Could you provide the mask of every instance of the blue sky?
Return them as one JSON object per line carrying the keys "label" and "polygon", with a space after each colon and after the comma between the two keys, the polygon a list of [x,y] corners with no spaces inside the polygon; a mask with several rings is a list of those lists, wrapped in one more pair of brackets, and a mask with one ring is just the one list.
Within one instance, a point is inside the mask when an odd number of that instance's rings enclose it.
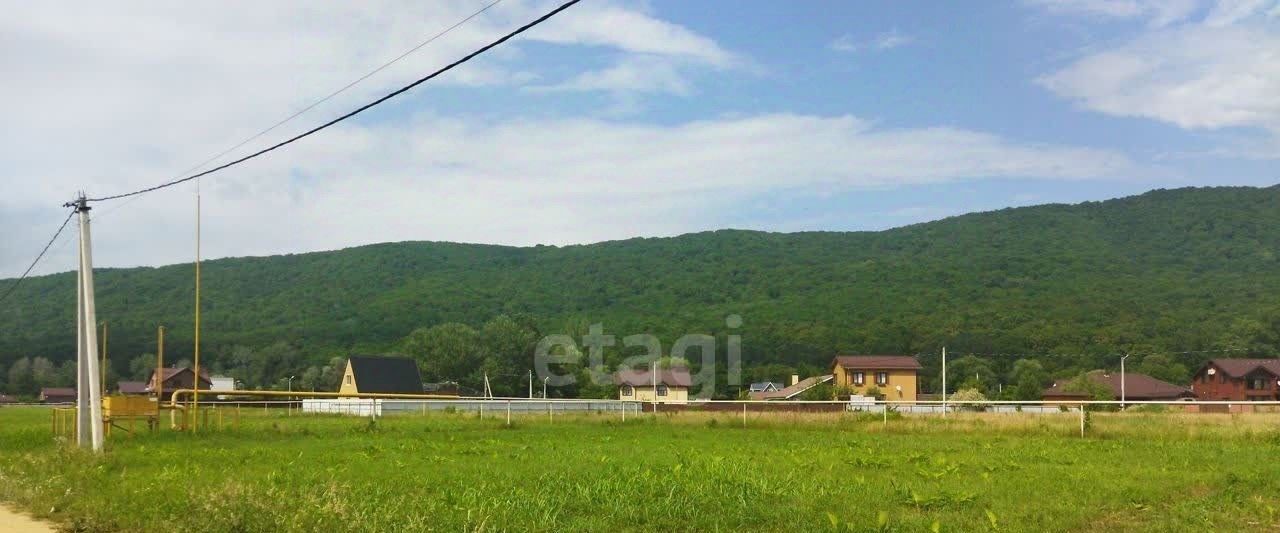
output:
{"label": "blue sky", "polygon": [[[201,182],[207,257],[299,252],[399,240],[566,244],[734,227],[779,231],[880,229],[1006,206],[1107,199],[1164,187],[1275,184],[1280,175],[1280,1],[1031,0],[1008,2],[755,2],[587,0],[518,41],[319,137]],[[482,6],[474,0],[419,4],[390,0],[352,5],[280,2],[247,16],[235,3],[38,6],[0,23],[5,48],[28,54],[0,54],[0,67],[12,74],[0,92],[12,116],[0,154],[1,277],[18,274],[62,218],[59,205],[78,189],[104,195],[161,182],[345,84]],[[100,266],[156,265],[189,260],[195,187],[179,187],[129,202],[99,206],[94,220]],[[238,153],[319,123],[466,53],[552,7],[551,3],[505,0],[478,18]],[[74,247],[60,242],[38,273],[71,269]]]}

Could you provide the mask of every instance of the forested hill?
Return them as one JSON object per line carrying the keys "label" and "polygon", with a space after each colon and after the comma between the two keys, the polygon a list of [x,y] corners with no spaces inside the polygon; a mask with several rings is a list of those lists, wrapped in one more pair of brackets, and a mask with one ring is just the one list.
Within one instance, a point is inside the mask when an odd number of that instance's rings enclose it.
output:
{"label": "forested hill", "polygon": [[[877,232],[771,233],[729,230],[561,247],[515,247],[427,242],[386,243],[331,252],[208,261],[203,267],[205,357],[215,363],[236,347],[259,347],[285,340],[314,361],[351,350],[369,351],[395,348],[414,329],[450,321],[477,325],[504,313],[537,325],[542,333],[566,332],[580,336],[588,323],[601,322],[609,334],[657,333],[665,348],[686,331],[726,335],[725,316],[742,315],[743,351],[749,365],[773,362],[823,364],[835,353],[934,353],[945,343],[953,353],[1050,354],[1049,368],[1111,366],[1110,354],[1124,351],[1179,352],[1239,347],[1270,356],[1280,348],[1280,186],[1269,187],[1162,190],[1112,201],[1006,209]],[[153,268],[103,269],[96,273],[98,318],[110,322],[110,351],[118,366],[153,348],[156,324],[166,324],[170,358],[190,356],[193,268],[188,264]],[[44,356],[55,362],[74,358],[73,272],[28,279],[0,312],[0,373],[18,358]],[[1208,355],[1174,354],[1191,366]]]}

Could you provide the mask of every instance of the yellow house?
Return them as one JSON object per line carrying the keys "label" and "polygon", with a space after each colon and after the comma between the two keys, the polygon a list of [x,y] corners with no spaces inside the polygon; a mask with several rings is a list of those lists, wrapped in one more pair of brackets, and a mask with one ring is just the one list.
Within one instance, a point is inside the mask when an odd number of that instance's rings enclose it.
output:
{"label": "yellow house", "polygon": [[409,358],[395,357],[351,356],[348,360],[339,390],[340,394],[346,396],[357,396],[361,394],[423,394],[424,389],[416,362]]}
{"label": "yellow house", "polygon": [[688,402],[688,391],[691,384],[691,377],[687,369],[683,368],[660,369],[655,377],[652,371],[621,370],[615,374],[615,382],[619,387],[619,400],[632,401],[683,404]]}
{"label": "yellow house", "polygon": [[868,389],[877,388],[881,398],[890,401],[916,401],[918,389],[918,372],[922,367],[914,356],[888,355],[879,355],[857,356],[841,355],[832,359],[834,382],[835,387],[848,387],[854,390],[855,394],[864,394]]}

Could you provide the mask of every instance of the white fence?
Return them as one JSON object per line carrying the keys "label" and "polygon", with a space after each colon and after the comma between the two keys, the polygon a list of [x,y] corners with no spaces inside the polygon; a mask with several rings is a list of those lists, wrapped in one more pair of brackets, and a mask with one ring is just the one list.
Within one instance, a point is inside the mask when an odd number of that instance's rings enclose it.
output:
{"label": "white fence", "polygon": [[472,412],[497,415],[523,415],[532,414],[553,416],[557,414],[586,413],[614,413],[639,414],[644,410],[643,405],[637,402],[614,400],[584,400],[496,399],[419,400],[345,398],[341,399],[301,399],[301,409],[303,413],[318,413],[381,417],[391,414],[405,414],[437,412]]}

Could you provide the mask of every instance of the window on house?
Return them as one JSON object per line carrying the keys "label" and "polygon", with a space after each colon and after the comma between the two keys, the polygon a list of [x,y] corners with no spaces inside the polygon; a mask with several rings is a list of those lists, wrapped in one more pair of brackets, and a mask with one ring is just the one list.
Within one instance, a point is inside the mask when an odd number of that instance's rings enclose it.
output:
{"label": "window on house", "polygon": [[1253,390],[1267,390],[1267,380],[1264,378],[1250,378],[1248,381],[1248,389]]}
{"label": "window on house", "polygon": [[629,385],[623,385],[621,389],[621,396],[633,396],[633,387]]}
{"label": "window on house", "polygon": [[1220,379],[1219,383],[1226,383],[1227,381],[1227,377],[1225,373],[1220,373],[1222,374],[1219,374]]}
{"label": "window on house", "polygon": [[876,385],[886,385],[888,381],[888,372],[876,372]]}
{"label": "window on house", "polygon": [[854,385],[860,386],[864,384],[865,380],[865,376],[864,372],[855,372],[853,375],[853,381]]}
{"label": "window on house", "polygon": [[665,385],[659,385],[657,388],[657,396],[664,397],[668,395],[668,387]]}
{"label": "window on house", "polygon": [[345,384],[350,385],[352,384],[353,378],[351,375],[346,375],[344,378]]}

